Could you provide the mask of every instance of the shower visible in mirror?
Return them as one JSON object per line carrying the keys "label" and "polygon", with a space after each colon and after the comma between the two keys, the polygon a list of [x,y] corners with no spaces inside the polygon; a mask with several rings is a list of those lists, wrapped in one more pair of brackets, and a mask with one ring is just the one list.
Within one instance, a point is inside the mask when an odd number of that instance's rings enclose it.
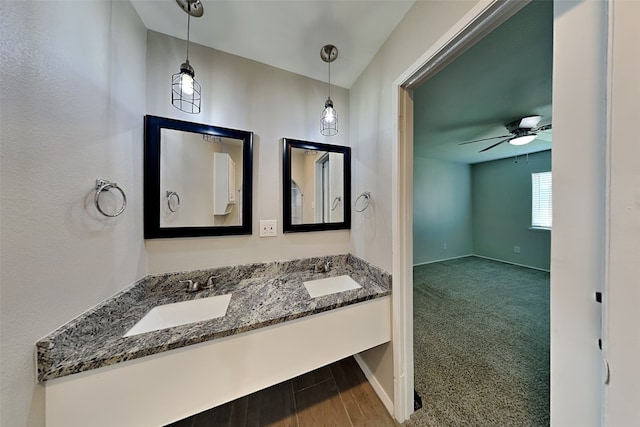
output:
{"label": "shower visible in mirror", "polygon": [[252,133],[248,132],[152,116],[145,116],[145,169],[144,196],[145,238],[186,237],[243,234],[251,234],[252,144]]}
{"label": "shower visible in mirror", "polygon": [[350,228],[351,157],[349,147],[303,141],[285,138],[283,144],[283,232],[335,230]]}

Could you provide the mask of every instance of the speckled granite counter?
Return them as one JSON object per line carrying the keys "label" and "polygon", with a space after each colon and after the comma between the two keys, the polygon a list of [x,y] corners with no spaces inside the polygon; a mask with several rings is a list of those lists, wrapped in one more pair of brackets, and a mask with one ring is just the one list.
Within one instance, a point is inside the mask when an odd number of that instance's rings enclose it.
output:
{"label": "speckled granite counter", "polygon": [[[350,254],[325,257],[245,265],[147,276],[56,330],[36,343],[38,381],[45,381],[227,336],[240,333],[326,311],[351,304],[382,297],[391,294],[391,278],[389,274]],[[232,293],[226,316],[222,317],[127,337],[122,336],[153,307],[176,302]],[[352,277],[362,288],[311,299],[303,285],[303,281],[347,274]],[[209,276],[217,276],[215,288],[188,294],[179,281],[189,279],[205,282]],[[314,273],[314,266],[322,264],[329,260],[333,266],[328,273]]]}

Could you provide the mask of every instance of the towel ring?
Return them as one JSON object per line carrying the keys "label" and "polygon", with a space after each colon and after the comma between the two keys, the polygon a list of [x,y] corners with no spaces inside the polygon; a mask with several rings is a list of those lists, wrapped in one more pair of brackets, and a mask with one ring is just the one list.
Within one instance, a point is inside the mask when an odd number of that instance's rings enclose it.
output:
{"label": "towel ring", "polygon": [[[97,179],[95,189],[96,191],[94,199],[95,205],[98,211],[105,216],[110,217],[116,217],[122,214],[126,207],[127,203],[127,199],[125,194],[123,190],[115,183],[105,180],[101,179]],[[122,207],[114,214],[110,214],[106,212],[101,208],[100,203],[100,194],[103,192],[108,191],[113,188],[113,189],[117,189],[120,193],[123,200]]]}
{"label": "towel ring", "polygon": [[[180,205],[180,198],[176,191],[166,191],[168,209],[172,212],[176,213]],[[176,198],[176,203],[175,207],[176,208],[172,207],[171,200],[172,196]]]}
{"label": "towel ring", "polygon": [[[371,198],[371,193],[367,191],[359,195],[354,204],[354,207],[355,211],[359,213],[365,211],[369,206]],[[361,198],[365,198],[364,206],[360,209],[356,208],[358,203]]]}

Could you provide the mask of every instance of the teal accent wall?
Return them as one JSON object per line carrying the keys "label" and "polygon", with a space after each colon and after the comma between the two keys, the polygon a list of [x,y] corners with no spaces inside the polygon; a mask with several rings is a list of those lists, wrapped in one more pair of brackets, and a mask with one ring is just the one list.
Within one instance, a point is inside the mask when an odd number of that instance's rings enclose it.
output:
{"label": "teal accent wall", "polygon": [[471,172],[471,165],[426,158],[414,157],[413,232],[413,264],[419,264],[439,260],[473,254],[472,211]]}
{"label": "teal accent wall", "polygon": [[[525,156],[519,156],[517,163],[511,158],[471,165],[472,189],[472,212],[474,253],[478,255],[538,268],[550,270],[550,249],[551,231],[529,229],[531,220],[531,172],[551,171],[551,150],[528,155],[528,162]],[[520,247],[520,253],[514,253],[514,246]]]}

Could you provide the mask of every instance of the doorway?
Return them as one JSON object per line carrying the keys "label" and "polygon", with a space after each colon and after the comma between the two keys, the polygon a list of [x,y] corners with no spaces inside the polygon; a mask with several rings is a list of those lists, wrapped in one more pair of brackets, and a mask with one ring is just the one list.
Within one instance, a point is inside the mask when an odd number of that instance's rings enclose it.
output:
{"label": "doorway", "polygon": [[[549,2],[531,2],[448,64],[445,68],[413,88],[413,213],[414,375],[417,390],[423,397],[424,407],[416,416],[424,424],[506,425],[549,425],[549,300],[550,226],[541,228],[532,221],[532,179],[551,169],[551,99],[553,32],[553,4]],[[515,145],[524,135],[531,140],[525,145]]]}

